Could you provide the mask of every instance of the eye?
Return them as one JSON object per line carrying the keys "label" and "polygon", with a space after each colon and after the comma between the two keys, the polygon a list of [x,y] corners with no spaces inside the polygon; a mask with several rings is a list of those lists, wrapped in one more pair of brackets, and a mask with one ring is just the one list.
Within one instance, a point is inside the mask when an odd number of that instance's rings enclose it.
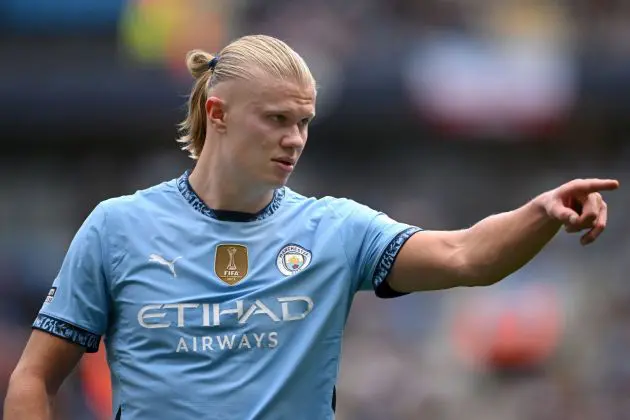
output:
{"label": "eye", "polygon": [[309,122],[310,124],[311,119],[309,118],[305,118],[300,121],[300,125],[304,127],[308,126]]}
{"label": "eye", "polygon": [[283,124],[287,121],[287,117],[281,114],[274,114],[270,116],[270,118],[271,120],[278,123]]}

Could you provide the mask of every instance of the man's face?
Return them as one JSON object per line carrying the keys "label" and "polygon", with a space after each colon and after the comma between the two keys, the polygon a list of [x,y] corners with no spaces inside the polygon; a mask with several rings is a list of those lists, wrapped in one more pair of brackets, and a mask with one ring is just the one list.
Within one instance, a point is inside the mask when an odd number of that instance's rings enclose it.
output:
{"label": "man's face", "polygon": [[221,140],[220,152],[222,162],[230,165],[236,175],[243,181],[256,185],[275,188],[284,185],[293,171],[306,144],[308,133],[308,126],[315,114],[315,89],[312,84],[302,85],[292,81],[275,79],[262,75],[255,80],[230,81],[225,101],[223,118],[225,134]]}

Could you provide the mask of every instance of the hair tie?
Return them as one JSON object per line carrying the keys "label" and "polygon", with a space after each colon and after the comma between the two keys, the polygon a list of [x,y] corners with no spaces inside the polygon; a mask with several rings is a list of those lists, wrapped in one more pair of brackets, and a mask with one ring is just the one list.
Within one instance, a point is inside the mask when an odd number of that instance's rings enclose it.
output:
{"label": "hair tie", "polygon": [[219,56],[216,56],[210,60],[208,64],[208,68],[212,71],[214,70],[218,62],[219,58]]}

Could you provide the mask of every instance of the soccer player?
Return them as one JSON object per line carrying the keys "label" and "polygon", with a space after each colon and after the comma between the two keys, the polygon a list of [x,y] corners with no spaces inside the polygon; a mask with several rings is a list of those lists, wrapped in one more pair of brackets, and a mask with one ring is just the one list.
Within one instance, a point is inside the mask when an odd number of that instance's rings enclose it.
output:
{"label": "soccer player", "polygon": [[283,42],[268,36],[247,36],[232,42],[215,57],[200,51],[188,53],[187,64],[195,79],[180,140],[197,164],[178,178],[127,196],[100,202],[79,229],[33,325],[34,331],[12,376],[4,411],[6,420],[50,419],[54,394],[85,351],[95,352],[104,336],[113,389],[113,418],[120,419],[322,420],[334,418],[334,388],[339,365],[342,333],[355,293],[372,288],[379,297],[390,298],[417,291],[491,285],[523,266],[549,242],[563,225],[572,232],[584,231],[582,244],[592,243],[606,226],[607,210],[599,191],[617,189],[617,180],[575,180],[542,194],[516,210],[486,218],[468,229],[453,231],[428,231],[392,220],[384,214],[347,199],[305,197],[285,186],[306,144],[309,123],[315,115],[316,84],[304,60]]}

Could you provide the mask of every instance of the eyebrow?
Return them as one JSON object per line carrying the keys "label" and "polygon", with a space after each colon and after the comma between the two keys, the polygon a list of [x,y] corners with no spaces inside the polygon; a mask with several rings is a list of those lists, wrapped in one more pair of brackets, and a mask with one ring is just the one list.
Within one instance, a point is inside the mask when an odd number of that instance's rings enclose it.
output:
{"label": "eyebrow", "polygon": [[[278,107],[271,107],[269,108],[263,108],[264,112],[267,113],[292,114],[295,114],[296,112],[286,108]],[[310,113],[308,113],[305,117],[309,118],[310,119],[314,119],[316,115],[315,111]]]}

